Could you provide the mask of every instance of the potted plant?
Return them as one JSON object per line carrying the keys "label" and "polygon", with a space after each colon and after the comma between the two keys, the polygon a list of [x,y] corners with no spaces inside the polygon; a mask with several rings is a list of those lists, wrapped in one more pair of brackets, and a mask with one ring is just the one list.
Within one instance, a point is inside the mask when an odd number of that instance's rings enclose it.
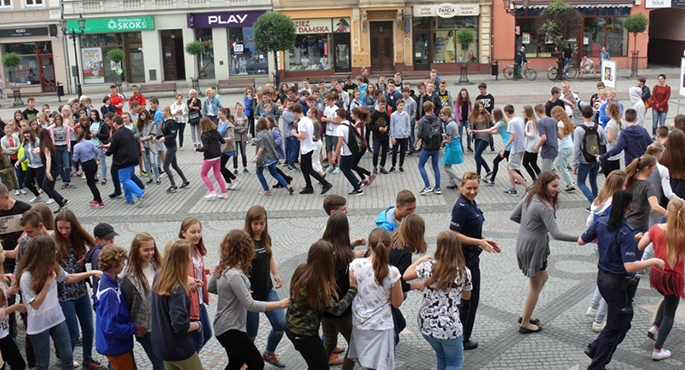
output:
{"label": "potted plant", "polygon": [[197,63],[196,74],[196,78],[191,78],[192,85],[194,90],[198,91],[198,95],[201,95],[199,91],[200,91],[199,84],[199,74],[200,76],[199,67],[200,63],[199,59],[199,55],[201,55],[204,51],[204,45],[199,41],[191,41],[185,45],[185,51],[194,57]]}
{"label": "potted plant", "polygon": [[[276,65],[279,66],[278,59],[279,52],[295,48],[296,36],[296,32],[294,22],[290,17],[281,13],[273,12],[269,12],[260,16],[254,24],[254,36],[256,49],[266,52],[275,52],[277,57]],[[279,86],[279,71],[274,73],[275,81],[275,85]]]}
{"label": "potted plant", "polygon": [[[125,58],[125,54],[123,50],[118,48],[116,48],[108,51],[107,56],[109,60],[114,62],[118,64],[117,68],[121,68],[121,64]],[[119,85],[121,85],[122,78],[120,72],[119,74],[117,69],[117,73],[119,76]]]}
{"label": "potted plant", "polygon": [[464,28],[458,30],[456,34],[457,41],[461,46],[463,51],[464,50],[468,50],[470,44],[474,42],[476,38],[476,35],[474,31],[470,29]]}
{"label": "potted plant", "polygon": [[634,38],[634,48],[632,52],[632,56],[631,77],[637,76],[638,64],[637,65],[639,50],[637,50],[637,37],[638,33],[645,32],[649,23],[649,19],[643,14],[640,13],[627,16],[623,22],[624,29],[633,34]]}
{"label": "potted plant", "polygon": [[[15,68],[19,66],[21,62],[21,56],[15,52],[10,52],[3,55],[2,62],[3,66],[8,70],[9,75],[8,82],[12,80],[12,73],[14,72]],[[13,106],[15,107],[24,106],[24,103],[21,99],[20,88],[15,83],[13,86],[13,95],[14,99]]]}

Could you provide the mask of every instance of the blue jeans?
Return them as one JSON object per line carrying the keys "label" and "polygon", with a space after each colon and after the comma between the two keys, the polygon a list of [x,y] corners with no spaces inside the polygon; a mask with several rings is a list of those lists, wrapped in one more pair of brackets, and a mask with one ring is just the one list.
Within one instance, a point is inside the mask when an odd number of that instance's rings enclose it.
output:
{"label": "blue jeans", "polygon": [[71,341],[72,353],[79,339],[79,324],[82,332],[82,342],[83,358],[84,362],[92,361],[92,352],[94,335],[93,316],[93,310],[90,296],[87,294],[79,298],[71,301],[59,302],[65,317]]}
{"label": "blue jeans", "polygon": [[125,198],[127,202],[133,202],[133,195],[140,199],[144,193],[144,190],[139,187],[132,179],[133,173],[134,175],[135,166],[129,166],[131,167],[119,168],[118,173],[119,179],[123,187]]}
{"label": "blue jeans", "polygon": [[99,166],[101,173],[101,179],[106,179],[107,177],[107,170],[106,157],[104,148],[98,148],[99,153],[98,158],[100,162]]}
{"label": "blue jeans", "polygon": [[357,178],[352,171],[352,166],[354,158],[353,154],[348,156],[340,156],[340,166],[343,173],[347,179],[354,188],[356,190],[360,188],[359,182]]}
{"label": "blue jeans", "polygon": [[469,125],[468,121],[460,121],[459,130],[460,141],[462,146],[462,148],[464,148],[463,141],[463,133],[465,129],[467,133],[467,149],[471,149],[472,136],[468,133],[468,129]]}
{"label": "blue jeans", "polygon": [[70,337],[66,322],[63,322],[38,334],[29,335],[34,350],[36,361],[36,370],[47,370],[50,362],[50,336],[52,338],[56,348],[60,355],[62,370],[73,370],[73,352],[70,343]]}
{"label": "blue jeans", "polygon": [[459,370],[462,368],[463,356],[463,349],[462,336],[448,340],[438,339],[424,335],[423,336],[433,348],[437,356],[437,370]]}
{"label": "blue jeans", "polygon": [[424,182],[425,187],[430,187],[430,184],[427,173],[424,167],[429,157],[432,157],[432,163],[433,171],[435,175],[435,187],[440,189],[440,173],[438,165],[439,161],[439,150],[431,151],[425,150],[421,150],[420,155],[418,167],[421,175]]}
{"label": "blue jeans", "polygon": [[204,304],[200,304],[200,321],[202,325],[202,329],[200,332],[196,331],[189,333],[189,336],[195,348],[197,353],[199,354],[204,345],[211,339],[212,335],[212,331],[211,322],[209,318],[208,313]]}
{"label": "blue jeans", "polygon": [[653,122],[652,127],[653,135],[656,135],[656,131],[659,126],[664,125],[665,125],[667,114],[667,112],[660,112],[653,108],[652,111]]}
{"label": "blue jeans", "polygon": [[153,351],[151,337],[151,333],[147,332],[143,337],[135,337],[138,342],[140,343],[148,357],[153,366],[153,370],[164,370],[164,365],[163,361],[155,355]]}
{"label": "blue jeans", "polygon": [[152,152],[149,148],[146,148],[146,152],[142,153],[143,162],[145,169],[148,174],[149,178],[152,179],[154,174],[154,179],[159,179],[159,168],[156,163],[157,154]]}
{"label": "blue jeans", "polygon": [[[599,168],[599,163],[595,162],[596,163],[579,163],[577,169],[577,183],[578,187],[583,193],[590,202],[591,204],[597,196],[598,192],[597,179]],[[590,184],[592,191],[588,188],[585,182],[589,175]]]}
{"label": "blue jeans", "polygon": [[[264,312],[271,324],[272,328],[267,338],[266,351],[270,352],[274,352],[284,333],[285,329],[285,314],[283,308],[270,311]],[[257,335],[259,327],[259,313],[247,311],[246,330],[248,336],[253,342]],[[278,294],[273,288],[264,300],[266,302],[277,302],[281,300]]]}
{"label": "blue jeans", "polygon": [[266,166],[257,167],[256,172],[259,180],[261,184],[264,191],[269,191],[269,187],[267,182],[263,174],[264,168],[266,167],[273,178],[277,180],[280,184],[287,188],[288,184],[285,180],[276,170],[276,161],[271,164]]}
{"label": "blue jeans", "polygon": [[476,172],[479,177],[481,173],[481,167],[484,167],[486,172],[487,173],[491,172],[489,167],[487,163],[482,157],[482,153],[488,148],[489,142],[485,140],[480,139],[476,139],[475,146],[475,153],[474,158],[476,162],[477,169]]}
{"label": "blue jeans", "polygon": [[288,165],[294,166],[296,160],[299,152],[299,141],[295,136],[291,136],[286,138],[286,157]]}
{"label": "blue jeans", "polygon": [[62,181],[66,183],[70,182],[70,173],[71,169],[70,160],[70,154],[68,150],[66,145],[56,146],[56,161],[59,168],[59,174]]}

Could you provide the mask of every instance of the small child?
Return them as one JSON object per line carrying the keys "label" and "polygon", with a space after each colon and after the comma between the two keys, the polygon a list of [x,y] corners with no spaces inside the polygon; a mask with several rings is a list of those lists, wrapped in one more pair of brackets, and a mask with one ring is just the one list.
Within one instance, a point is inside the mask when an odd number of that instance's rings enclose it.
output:
{"label": "small child", "polygon": [[[104,247],[109,245],[113,245],[115,236],[118,236],[111,225],[106,223],[101,223],[95,226],[93,233],[96,243],[96,245],[89,249],[85,256],[85,263],[91,263],[91,270],[99,270],[99,257]],[[100,279],[94,276],[92,279],[92,286],[93,292],[92,299],[95,300],[98,289],[98,284]]]}
{"label": "small child", "polygon": [[100,254],[99,265],[103,272],[101,282],[97,290],[94,306],[96,310],[96,350],[107,357],[112,368],[116,370],[123,369],[136,370],[137,368],[133,353],[133,335],[137,333],[140,337],[145,332],[145,328],[132,322],[125,301],[122,297],[118,275],[123,271],[127,257],[126,251],[119,246],[107,245]]}

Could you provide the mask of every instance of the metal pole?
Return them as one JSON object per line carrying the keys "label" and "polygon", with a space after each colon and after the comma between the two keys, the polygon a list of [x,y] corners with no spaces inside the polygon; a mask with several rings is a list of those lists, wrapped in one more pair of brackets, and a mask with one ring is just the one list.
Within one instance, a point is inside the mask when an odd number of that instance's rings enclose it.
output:
{"label": "metal pole", "polygon": [[680,111],[680,100],[681,96],[679,93],[678,97],[678,101],[677,106],[678,104],[677,111],[677,115],[681,113],[679,113]]}
{"label": "metal pole", "polygon": [[72,39],[75,56],[75,63],[76,71],[75,75],[76,79],[76,88],[77,96],[79,100],[82,95],[82,87],[80,81],[79,59],[78,56],[77,51],[76,40],[77,36],[76,32],[72,29]]}

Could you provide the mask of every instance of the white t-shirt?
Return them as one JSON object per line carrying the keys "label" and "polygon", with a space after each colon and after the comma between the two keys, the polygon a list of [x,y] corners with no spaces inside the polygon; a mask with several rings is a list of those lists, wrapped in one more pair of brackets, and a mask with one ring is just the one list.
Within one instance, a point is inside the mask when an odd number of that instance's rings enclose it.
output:
{"label": "white t-shirt", "polygon": [[299,120],[298,125],[298,132],[306,132],[306,137],[300,141],[300,151],[303,155],[313,151],[316,147],[312,139],[314,128],[312,120],[305,116]]}
{"label": "white t-shirt", "polygon": [[26,312],[29,317],[26,330],[27,335],[33,335],[41,333],[65,321],[65,317],[59,304],[57,286],[57,282],[64,282],[68,275],[63,268],[60,271],[50,286],[45,299],[38,309],[35,309],[29,304],[35,300],[37,293],[31,288],[32,274],[27,271],[23,272],[20,281],[20,288],[22,292],[24,303],[26,306]]}
{"label": "white t-shirt", "polygon": [[[338,117],[336,112],[338,108],[336,105],[331,106],[333,107],[326,106],[323,113],[324,117],[328,118],[329,119],[334,120]],[[330,136],[336,136],[336,127],[338,126],[330,122],[326,122],[326,126],[325,135]]]}
{"label": "white t-shirt", "polygon": [[515,136],[512,146],[511,153],[513,154],[523,152],[525,149],[525,136],[524,125],[523,120],[519,117],[515,117],[510,120],[507,128],[507,132]]}
{"label": "white t-shirt", "polygon": [[343,142],[341,150],[341,155],[344,156],[351,156],[352,154],[347,143],[349,131],[348,121],[344,121],[344,122],[338,125],[337,126],[337,136],[343,138]]}
{"label": "white t-shirt", "polygon": [[[0,322],[0,339],[4,338],[8,336],[10,332],[9,329],[9,315],[5,315],[5,320],[1,321]],[[2,293],[5,298],[9,297],[7,293],[7,289],[3,283],[0,283],[0,290],[2,290]],[[1,306],[0,305],[0,309],[4,309],[8,307],[7,300],[6,298],[5,300],[5,304]]]}
{"label": "white t-shirt", "polygon": [[400,278],[399,270],[393,266],[389,266],[389,273],[385,278],[382,285],[378,284],[375,279],[372,261],[368,258],[359,258],[350,263],[349,269],[349,273],[354,275],[357,280],[357,294],[352,302],[353,324],[355,328],[365,330],[389,330],[394,328],[393,320],[391,310],[391,290]]}

